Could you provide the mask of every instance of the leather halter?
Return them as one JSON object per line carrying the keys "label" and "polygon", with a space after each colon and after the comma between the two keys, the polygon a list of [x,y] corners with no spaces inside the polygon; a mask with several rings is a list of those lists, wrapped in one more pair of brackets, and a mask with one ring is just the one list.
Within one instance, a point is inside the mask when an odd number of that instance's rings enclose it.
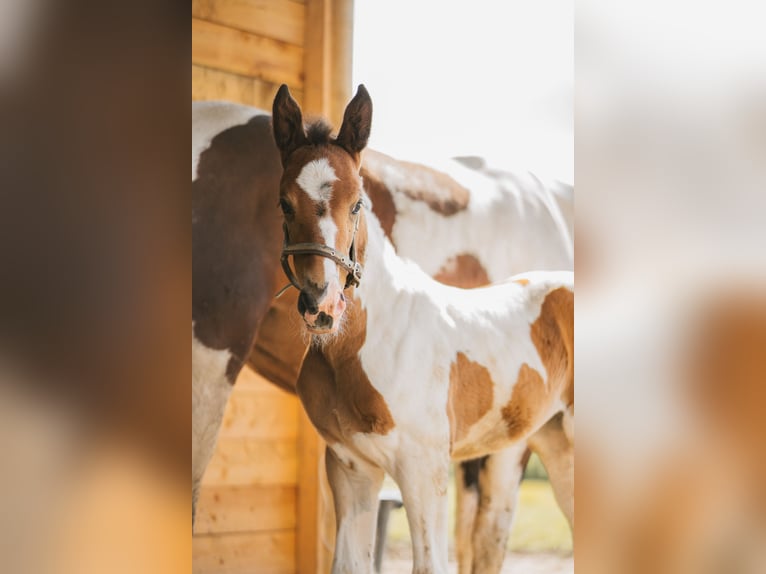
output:
{"label": "leather halter", "polygon": [[302,243],[290,244],[287,224],[283,222],[284,242],[281,257],[281,264],[290,283],[280,290],[276,297],[278,297],[292,285],[301,292],[302,288],[289,263],[289,257],[297,255],[316,255],[328,258],[347,271],[347,275],[344,290],[352,286],[358,286],[361,280],[363,269],[362,265],[356,261],[355,239],[359,223],[359,214],[357,214],[348,256],[343,255],[335,249],[320,243]]}

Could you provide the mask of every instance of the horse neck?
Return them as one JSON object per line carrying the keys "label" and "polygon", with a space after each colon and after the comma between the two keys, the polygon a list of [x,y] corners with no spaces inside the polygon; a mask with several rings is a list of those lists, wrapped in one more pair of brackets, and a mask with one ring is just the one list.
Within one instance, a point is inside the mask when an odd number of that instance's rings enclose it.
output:
{"label": "horse neck", "polygon": [[365,212],[367,240],[361,263],[364,269],[360,285],[354,289],[340,333],[332,338],[319,340],[321,350],[331,363],[340,363],[357,354],[368,337],[368,327],[393,335],[401,331],[402,324],[406,325],[407,317],[403,315],[410,307],[410,297],[427,290],[430,283],[442,287],[415,265],[398,257],[391,243],[385,236],[378,220],[371,212]]}
{"label": "horse neck", "polygon": [[360,285],[356,290],[355,295],[366,308],[379,306],[390,306],[393,301],[413,292],[430,290],[431,284],[439,285],[415,264],[402,258],[397,255],[391,242],[385,235],[378,219],[373,213],[367,212],[365,216],[367,225],[367,243],[364,255],[364,276]]}

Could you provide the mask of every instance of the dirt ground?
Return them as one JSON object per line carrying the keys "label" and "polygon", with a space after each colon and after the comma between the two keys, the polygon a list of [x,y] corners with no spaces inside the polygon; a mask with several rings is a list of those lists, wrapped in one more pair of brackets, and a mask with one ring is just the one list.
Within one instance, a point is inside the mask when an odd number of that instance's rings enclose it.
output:
{"label": "dirt ground", "polygon": [[[544,553],[537,554],[515,553],[508,553],[505,559],[502,574],[574,574],[574,561],[571,555],[567,556]],[[383,562],[382,574],[412,574],[412,561],[398,558],[388,558]],[[457,563],[450,561],[450,574],[457,573]]]}

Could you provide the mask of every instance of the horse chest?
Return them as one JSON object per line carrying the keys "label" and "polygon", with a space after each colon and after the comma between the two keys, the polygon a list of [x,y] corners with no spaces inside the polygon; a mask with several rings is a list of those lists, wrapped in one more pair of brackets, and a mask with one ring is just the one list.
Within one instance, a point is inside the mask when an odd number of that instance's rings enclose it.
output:
{"label": "horse chest", "polygon": [[358,359],[346,361],[341,365],[333,365],[322,352],[312,349],[306,356],[297,385],[298,394],[312,422],[328,442],[346,442],[354,435],[358,433],[386,435],[395,427],[394,420],[383,396],[373,387],[362,368]]}

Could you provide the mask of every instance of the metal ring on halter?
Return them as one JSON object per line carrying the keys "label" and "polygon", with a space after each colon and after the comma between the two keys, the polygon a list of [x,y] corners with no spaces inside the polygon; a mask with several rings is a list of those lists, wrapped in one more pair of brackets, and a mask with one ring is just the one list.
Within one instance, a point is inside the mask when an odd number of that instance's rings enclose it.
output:
{"label": "metal ring on halter", "polygon": [[278,297],[292,285],[300,291],[301,287],[289,263],[289,257],[297,255],[318,255],[330,259],[347,271],[347,276],[344,290],[360,284],[363,268],[361,264],[356,261],[355,238],[358,227],[359,217],[357,216],[353,235],[348,257],[340,254],[335,249],[319,243],[299,243],[290,245],[286,222],[283,226],[285,239],[281,256],[281,264],[290,283],[280,290],[276,297]]}

